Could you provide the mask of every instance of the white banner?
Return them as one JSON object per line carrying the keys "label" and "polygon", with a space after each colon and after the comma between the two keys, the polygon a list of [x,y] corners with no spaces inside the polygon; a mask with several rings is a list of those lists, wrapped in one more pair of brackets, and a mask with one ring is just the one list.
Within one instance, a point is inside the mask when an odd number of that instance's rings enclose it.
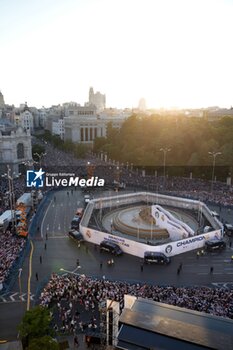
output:
{"label": "white banner", "polygon": [[204,247],[206,240],[215,239],[222,239],[221,230],[218,230],[203,234],[198,235],[184,239],[175,242],[171,242],[157,246],[148,245],[144,243],[139,242],[128,239],[115,235],[95,230],[80,225],[80,230],[85,240],[94,244],[100,245],[103,240],[110,241],[119,245],[123,252],[132,255],[144,258],[144,254],[146,251],[161,252],[168,256],[173,256],[193,250],[198,249]]}

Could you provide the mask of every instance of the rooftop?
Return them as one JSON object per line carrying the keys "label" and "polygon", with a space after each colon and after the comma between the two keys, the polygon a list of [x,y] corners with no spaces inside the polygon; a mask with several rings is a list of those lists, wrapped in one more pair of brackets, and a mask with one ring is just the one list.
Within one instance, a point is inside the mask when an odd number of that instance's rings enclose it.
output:
{"label": "rooftop", "polygon": [[[120,347],[125,347],[129,349],[136,349],[136,346],[140,346],[145,349],[149,349],[156,345],[156,349],[181,349],[183,345],[187,349],[212,349],[225,350],[233,348],[233,337],[232,333],[233,325],[233,320],[226,318],[219,317],[204,313],[190,310],[157,302],[150,300],[138,298],[134,303],[131,309],[124,309],[120,317],[121,328],[118,339]],[[127,345],[132,343],[132,346]]]}

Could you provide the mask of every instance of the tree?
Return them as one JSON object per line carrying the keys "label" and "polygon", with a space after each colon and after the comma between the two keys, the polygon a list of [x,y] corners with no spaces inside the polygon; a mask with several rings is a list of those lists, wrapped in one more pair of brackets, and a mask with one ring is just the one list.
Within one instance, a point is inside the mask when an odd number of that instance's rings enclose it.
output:
{"label": "tree", "polygon": [[63,150],[67,152],[71,152],[73,150],[74,146],[73,142],[70,140],[66,140],[65,142],[64,140]]}
{"label": "tree", "polygon": [[90,146],[80,143],[78,144],[73,144],[73,153],[75,157],[80,158],[85,158],[86,155],[89,150]]}
{"label": "tree", "polygon": [[32,339],[29,343],[27,350],[58,350],[60,349],[59,345],[56,340],[55,340],[50,336],[42,336],[44,337],[36,338]]}
{"label": "tree", "polygon": [[96,137],[94,141],[93,148],[94,152],[97,153],[103,150],[104,145],[107,143],[107,139],[104,137],[97,137],[97,139]]}
{"label": "tree", "polygon": [[64,145],[63,139],[62,141],[59,135],[52,135],[52,142],[54,146],[58,148],[63,149],[63,143]]}
{"label": "tree", "polygon": [[20,324],[18,328],[19,330],[20,337],[28,340],[29,344],[33,338],[38,338],[42,337],[46,335],[53,335],[53,332],[50,326],[52,318],[50,314],[50,310],[46,308],[44,308],[40,306],[37,306],[32,309],[26,312],[21,323]]}

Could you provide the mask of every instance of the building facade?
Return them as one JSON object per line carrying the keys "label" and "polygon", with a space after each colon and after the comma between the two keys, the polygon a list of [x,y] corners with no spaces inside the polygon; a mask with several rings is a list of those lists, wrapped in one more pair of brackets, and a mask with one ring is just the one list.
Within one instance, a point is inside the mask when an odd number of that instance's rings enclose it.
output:
{"label": "building facade", "polygon": [[7,169],[7,165],[9,165],[12,171],[17,176],[21,170],[25,168],[24,163],[28,161],[32,161],[32,154],[31,137],[30,130],[25,130],[21,127],[16,128],[7,126],[6,128],[1,128],[0,133],[0,175],[6,173]]}
{"label": "building facade", "polygon": [[0,90],[0,110],[2,107],[3,109],[5,105],[4,98],[3,94],[2,94]]}
{"label": "building facade", "polygon": [[26,103],[22,111],[15,113],[15,122],[16,126],[20,126],[24,129],[26,130],[30,130],[30,132],[32,132],[34,128],[34,120],[32,112],[31,112]]}
{"label": "building facade", "polygon": [[101,94],[98,90],[95,94],[92,86],[89,90],[89,98],[88,105],[92,105],[96,107],[98,111],[103,111],[105,109],[106,105],[106,98],[105,94]]}
{"label": "building facade", "polygon": [[52,121],[52,135],[58,135],[63,141],[64,139],[64,119],[59,119],[56,121]]}
{"label": "building facade", "polygon": [[108,124],[111,123],[113,128],[120,128],[124,122],[125,118],[113,118],[106,116],[90,115],[92,116],[83,116],[75,117],[77,116],[68,117],[64,118],[64,140],[70,140],[77,143],[93,143],[96,137],[106,137]]}
{"label": "building facade", "polygon": [[66,117],[68,118],[64,118],[64,139],[67,140],[71,140],[72,142],[81,143],[92,143],[96,137],[105,137],[106,135],[106,126],[104,122],[95,118],[84,118]]}

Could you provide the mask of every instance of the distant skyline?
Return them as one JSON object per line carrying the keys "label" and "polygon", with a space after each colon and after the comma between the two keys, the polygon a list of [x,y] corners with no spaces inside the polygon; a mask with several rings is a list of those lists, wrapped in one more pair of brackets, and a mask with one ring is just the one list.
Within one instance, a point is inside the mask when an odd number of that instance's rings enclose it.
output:
{"label": "distant skyline", "polygon": [[87,101],[90,86],[106,95],[106,107],[128,108],[137,107],[140,99],[145,97],[147,108],[197,108],[215,106],[230,108],[233,104],[232,82],[233,78],[233,48],[232,44],[233,22],[233,0],[0,0],[0,45],[1,49],[0,64],[0,90],[4,94],[5,103],[17,106],[27,101],[29,106],[35,106],[39,108],[72,101],[82,104]]}

